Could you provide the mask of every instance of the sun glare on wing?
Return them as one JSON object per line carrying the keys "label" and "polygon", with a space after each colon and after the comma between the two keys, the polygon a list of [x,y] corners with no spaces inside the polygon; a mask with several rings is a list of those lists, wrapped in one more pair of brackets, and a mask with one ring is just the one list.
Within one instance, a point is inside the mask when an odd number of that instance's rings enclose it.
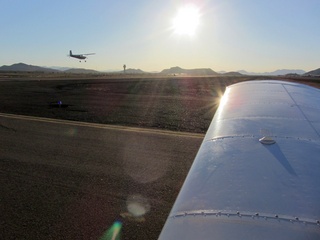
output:
{"label": "sun glare on wing", "polygon": [[176,16],[173,20],[173,28],[175,33],[182,35],[187,35],[191,36],[194,35],[199,24],[200,15],[199,10],[195,5],[190,5],[185,6],[180,9],[179,10]]}

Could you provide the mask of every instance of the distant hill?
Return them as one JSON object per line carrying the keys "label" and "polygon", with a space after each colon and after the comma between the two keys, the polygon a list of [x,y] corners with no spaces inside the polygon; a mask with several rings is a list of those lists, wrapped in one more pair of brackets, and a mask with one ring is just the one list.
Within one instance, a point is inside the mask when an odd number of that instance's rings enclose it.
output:
{"label": "distant hill", "polygon": [[54,69],[42,67],[37,66],[29,65],[22,63],[18,63],[10,66],[6,66],[6,65],[0,67],[0,71],[16,71],[33,72],[59,72],[59,71]]}
{"label": "distant hill", "polygon": [[218,73],[209,68],[205,68],[189,69],[185,69],[178,67],[172,67],[169,69],[165,69],[160,72],[160,74],[171,75],[178,74],[195,75],[218,75]]}
{"label": "distant hill", "polygon": [[280,75],[295,74],[301,75],[305,73],[305,71],[304,70],[296,69],[280,69],[282,70],[277,70],[268,74],[273,75]]}
{"label": "distant hill", "polygon": [[81,68],[73,68],[66,70],[63,72],[69,73],[84,74],[95,74],[100,73],[99,71],[87,69]]}
{"label": "distant hill", "polygon": [[238,72],[224,72],[226,73],[221,73],[222,75],[227,76],[242,76],[244,75]]}
{"label": "distant hill", "polygon": [[318,69],[310,71],[305,73],[304,75],[311,76],[320,76],[320,68],[318,68]]}
{"label": "distant hill", "polygon": [[64,67],[54,66],[50,66],[49,68],[61,71],[65,71],[71,68],[67,67]]}
{"label": "distant hill", "polygon": [[[130,74],[140,74],[147,73],[140,69],[136,69],[128,68],[130,69],[126,69],[125,72],[125,73]],[[122,70],[121,72],[123,72]]]}
{"label": "distant hill", "polygon": [[140,69],[138,69],[128,68],[130,69],[126,69],[125,72],[122,70],[111,70],[113,69],[102,71],[105,73],[109,73],[124,74],[122,73],[129,74],[141,74],[148,73],[150,72],[146,72]]}
{"label": "distant hill", "polygon": [[271,72],[264,72],[260,73],[254,72],[248,72],[244,70],[239,70],[238,72],[245,75],[260,75],[275,76],[279,75],[296,74],[301,75],[305,73],[305,71],[304,70],[296,69],[282,69]]}
{"label": "distant hill", "polygon": [[[255,73],[257,72],[248,72],[243,70],[228,72],[222,71],[216,72],[209,68],[184,69],[177,66],[162,70],[159,74],[166,75],[188,75],[192,76],[211,75],[235,76],[250,75],[257,75],[274,76],[281,75],[294,76],[298,75],[311,76],[320,76],[320,68],[306,73],[305,71],[298,69],[282,69],[271,72]],[[19,63],[8,66],[4,65],[0,67],[0,71],[19,72],[60,72],[82,74],[97,74],[102,72],[90,69],[79,68],[75,68],[69,69],[65,67],[51,67],[53,68],[45,67],[41,67],[27,64],[23,63]],[[146,72],[140,69],[136,69],[130,68],[125,71],[126,74],[142,74],[149,73],[151,72]],[[119,71],[107,71],[110,72],[119,73],[123,73],[123,70]]]}

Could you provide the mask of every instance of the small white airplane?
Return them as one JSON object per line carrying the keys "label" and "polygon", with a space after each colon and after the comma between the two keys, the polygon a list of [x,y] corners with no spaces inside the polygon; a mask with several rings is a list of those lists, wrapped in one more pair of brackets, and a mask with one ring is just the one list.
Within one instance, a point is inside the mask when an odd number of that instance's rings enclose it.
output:
{"label": "small white airplane", "polygon": [[85,60],[86,63],[86,61],[87,55],[93,55],[96,53],[81,54],[72,54],[72,50],[70,50],[69,53],[69,55],[67,56],[75,58],[80,59],[79,63],[80,62],[82,61],[80,60]]}

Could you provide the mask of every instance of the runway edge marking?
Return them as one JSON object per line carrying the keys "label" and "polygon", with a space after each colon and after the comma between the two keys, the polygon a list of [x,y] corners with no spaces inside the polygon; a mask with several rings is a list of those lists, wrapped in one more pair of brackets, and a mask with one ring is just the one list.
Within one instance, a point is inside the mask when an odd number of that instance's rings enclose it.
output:
{"label": "runway edge marking", "polygon": [[195,133],[183,132],[165,130],[161,130],[146,128],[129,127],[127,126],[114,125],[106,124],[92,123],[77,121],[58,119],[39,117],[23,115],[12,114],[4,113],[0,113],[0,117],[10,118],[15,119],[21,120],[36,121],[49,123],[53,123],[79,126],[97,128],[115,130],[123,131],[127,131],[143,133],[150,133],[168,135],[173,135],[182,137],[186,137],[199,138],[203,139],[204,135],[204,134]]}

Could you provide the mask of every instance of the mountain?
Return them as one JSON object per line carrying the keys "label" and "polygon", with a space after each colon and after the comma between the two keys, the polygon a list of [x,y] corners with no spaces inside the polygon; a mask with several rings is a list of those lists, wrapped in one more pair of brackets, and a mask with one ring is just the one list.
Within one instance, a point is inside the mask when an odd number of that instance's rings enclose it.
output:
{"label": "mountain", "polygon": [[260,75],[275,76],[279,75],[296,74],[301,75],[305,73],[305,71],[304,70],[296,69],[281,69],[271,72],[264,72],[260,73],[254,72],[248,72],[244,70],[240,70],[236,72],[238,72],[245,75]]}
{"label": "mountain", "polygon": [[304,74],[304,75],[311,76],[320,76],[320,68],[318,68],[318,69],[310,71]]}
{"label": "mountain", "polygon": [[6,65],[0,67],[0,71],[16,71],[33,72],[59,72],[59,71],[54,69],[41,67],[37,66],[29,65],[22,63],[18,63],[10,66],[6,66]]}
{"label": "mountain", "polygon": [[258,75],[261,73],[249,72],[248,72],[244,70],[240,70],[236,71],[244,75]]}
{"label": "mountain", "polygon": [[91,73],[95,74],[100,73],[99,71],[89,69],[79,68],[73,68],[66,70],[63,72],[69,73],[84,74],[93,74]]}
{"label": "mountain", "polygon": [[150,72],[146,72],[140,69],[136,69],[131,68],[127,69],[126,68],[125,72],[122,70],[116,69],[118,70],[114,69],[105,70],[102,72],[106,73],[110,73],[121,74],[125,73],[126,74],[141,74],[148,73]]}
{"label": "mountain", "polygon": [[[67,73],[84,74],[94,74],[103,73],[98,71],[90,69],[79,68],[75,68],[57,67],[47,68],[49,67],[42,67],[24,64],[25,63],[18,63],[10,66],[3,65],[5,66],[0,67],[0,71],[9,71],[16,72],[14,71],[33,72],[63,72]],[[127,68],[126,73],[133,74],[137,74],[146,73],[140,69],[128,69]],[[116,71],[120,73],[124,71]]]}
{"label": "mountain", "polygon": [[184,69],[177,66],[178,67],[172,67],[169,69],[165,69],[160,72],[160,74],[170,75],[177,74],[197,75],[218,75],[218,73],[209,68],[205,68],[189,69]]}
{"label": "mountain", "polygon": [[[305,73],[305,71],[304,70],[296,69],[280,69],[282,70],[277,70],[273,72],[267,74],[274,75],[280,75],[295,74],[301,75]],[[267,75],[266,72],[265,74]]]}
{"label": "mountain", "polygon": [[228,76],[243,76],[243,74],[238,72],[225,72],[220,74],[223,74],[221,75]]}
{"label": "mountain", "polygon": [[143,71],[140,69],[135,69],[129,68],[131,69],[127,69],[126,68],[125,73],[130,74],[138,74],[147,73]]}
{"label": "mountain", "polygon": [[66,67],[52,66],[49,67],[49,68],[61,71],[65,71],[71,68]]}
{"label": "mountain", "polygon": [[[210,68],[183,69],[183,68],[177,66],[162,70],[159,74],[168,75],[188,75],[192,76],[209,75],[239,76],[244,75],[263,75],[270,76],[285,75],[289,75],[320,76],[320,68],[306,73],[305,71],[298,69],[282,69],[271,72],[255,73],[257,72],[248,72],[244,70],[229,72],[221,71],[217,73]],[[63,67],[52,67],[52,68],[29,65],[22,63],[19,63],[9,66],[4,65],[0,67],[0,71],[10,71],[14,72],[18,71],[31,72],[60,72],[84,74],[94,74],[103,73],[98,71],[89,69],[79,68],[74,68],[70,69]],[[126,74],[140,74],[149,73],[139,69],[134,69],[130,68],[125,71]],[[123,71],[109,71],[107,72],[123,73]]]}

